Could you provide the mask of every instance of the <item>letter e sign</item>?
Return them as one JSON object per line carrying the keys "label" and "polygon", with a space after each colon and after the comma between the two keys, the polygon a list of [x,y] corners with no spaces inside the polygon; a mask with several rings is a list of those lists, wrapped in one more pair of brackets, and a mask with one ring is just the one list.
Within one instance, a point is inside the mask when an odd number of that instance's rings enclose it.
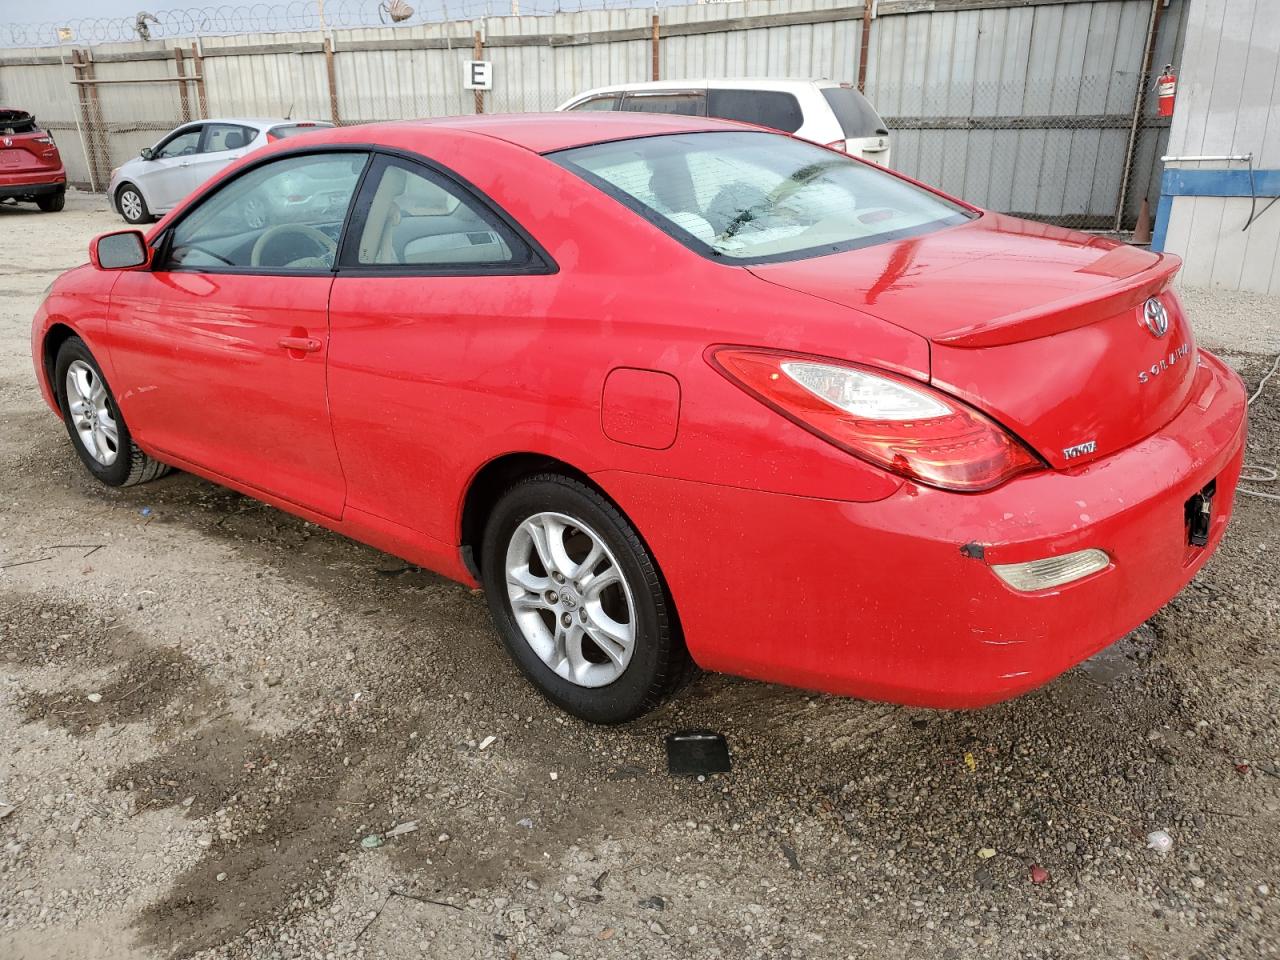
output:
{"label": "letter e sign", "polygon": [[464,89],[477,90],[492,90],[492,62],[483,60],[465,60]]}

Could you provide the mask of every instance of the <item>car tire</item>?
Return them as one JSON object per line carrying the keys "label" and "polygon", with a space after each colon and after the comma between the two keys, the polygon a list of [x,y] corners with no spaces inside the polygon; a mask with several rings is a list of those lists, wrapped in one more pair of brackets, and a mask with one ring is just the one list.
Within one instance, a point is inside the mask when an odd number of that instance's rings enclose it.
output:
{"label": "car tire", "polygon": [[[624,515],[594,489],[576,479],[548,472],[523,479],[507,490],[488,516],[481,551],[482,580],[492,617],[506,647],[522,671],[550,701],[582,720],[615,725],[636,718],[657,706],[688,672],[689,662],[671,600],[651,553]],[[551,551],[570,563],[546,565],[530,531],[547,523],[561,525],[560,550]],[[630,645],[609,642],[612,632],[630,634]],[[598,544],[601,556],[588,570],[584,567]],[[524,584],[542,585],[547,590],[528,590]],[[555,606],[545,600],[548,595],[558,597]],[[563,652],[576,647],[576,656]],[[603,634],[599,624],[610,624]]]}
{"label": "car tire", "polygon": [[64,209],[65,203],[65,190],[60,190],[55,193],[37,197],[36,202],[39,209],[44,212],[58,212]]}
{"label": "car tire", "polygon": [[[170,472],[171,467],[148,456],[134,444],[127,426],[116,405],[115,399],[95,359],[82,340],[74,336],[63,343],[58,352],[54,366],[54,388],[68,433],[79,457],[91,474],[105,485],[116,487],[126,487],[154,480]],[[85,422],[93,422],[96,428],[85,428]],[[108,421],[100,417],[105,411]],[[74,388],[69,378],[76,380]]]}
{"label": "car tire", "polygon": [[149,223],[154,219],[140,190],[131,183],[125,183],[116,192],[116,206],[122,217],[126,222],[135,225]]}

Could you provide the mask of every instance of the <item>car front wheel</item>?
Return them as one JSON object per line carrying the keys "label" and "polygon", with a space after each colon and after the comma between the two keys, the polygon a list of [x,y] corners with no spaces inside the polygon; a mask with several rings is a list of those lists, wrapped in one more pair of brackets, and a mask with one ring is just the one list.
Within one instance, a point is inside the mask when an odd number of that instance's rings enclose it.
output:
{"label": "car front wheel", "polygon": [[137,187],[131,184],[126,184],[117,192],[117,206],[124,220],[131,224],[143,224],[151,221],[152,217],[145,200]]}
{"label": "car front wheel", "polygon": [[492,617],[510,653],[527,677],[554,703],[582,719],[598,723],[620,723],[634,718],[655,707],[683,674],[688,661],[668,594],[651,555],[627,519],[595,490],[577,480],[556,474],[540,474],[517,483],[499,501],[489,517],[481,552],[482,577]]}
{"label": "car front wheel", "polygon": [[98,364],[82,340],[74,337],[63,343],[56,357],[54,386],[68,432],[79,457],[91,474],[106,485],[119,487],[139,484],[165,475],[172,468],[151,458],[136,447]]}

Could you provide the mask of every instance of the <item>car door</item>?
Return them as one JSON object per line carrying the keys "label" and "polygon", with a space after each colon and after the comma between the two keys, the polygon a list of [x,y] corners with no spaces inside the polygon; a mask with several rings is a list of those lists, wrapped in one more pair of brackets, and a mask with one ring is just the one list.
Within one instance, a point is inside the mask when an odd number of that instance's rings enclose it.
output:
{"label": "car door", "polygon": [[[398,157],[380,156],[369,171],[353,211],[331,297],[330,399],[335,436],[348,481],[348,507],[447,542],[451,542],[459,471],[472,468],[458,455],[470,438],[492,429],[491,410],[476,402],[479,384],[494,377],[512,357],[529,348],[526,336],[518,331],[554,291],[551,260],[524,231],[485,198],[444,169]],[[513,404],[524,404],[529,394],[514,388],[507,397]],[[529,414],[523,405],[514,418]]]}
{"label": "car door", "polygon": [[154,212],[163,212],[169,210],[192,191],[197,185],[191,163],[199,151],[204,124],[194,124],[176,129],[154,149],[144,171],[138,179],[149,207]]}
{"label": "car door", "polygon": [[[122,412],[141,444],[157,455],[331,517],[341,516],[346,489],[331,428],[326,393],[326,363],[329,341],[327,311],[337,246],[350,203],[369,157],[362,150],[315,148],[249,166],[181,214],[157,241],[152,270],[122,273],[113,289],[109,322],[111,357],[121,382],[131,385],[118,396]],[[347,201],[337,208],[313,208],[301,217],[287,202],[286,193],[308,178],[345,191]],[[251,206],[266,212],[264,223],[247,224],[244,211]]]}
{"label": "car door", "polygon": [[260,135],[256,128],[234,123],[206,122],[198,152],[190,158],[189,169],[194,180],[192,189],[198,187],[235,160],[249,152],[251,143]]}

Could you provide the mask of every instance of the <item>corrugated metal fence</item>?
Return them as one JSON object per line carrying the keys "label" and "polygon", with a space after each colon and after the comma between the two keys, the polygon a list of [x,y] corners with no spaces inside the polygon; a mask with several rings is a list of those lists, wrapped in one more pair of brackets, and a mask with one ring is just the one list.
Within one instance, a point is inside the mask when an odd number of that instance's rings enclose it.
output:
{"label": "corrugated metal fence", "polygon": [[[867,6],[834,0],[749,0],[647,9],[620,9],[385,27],[76,45],[0,50],[0,103],[33,111],[58,137],[73,181],[103,185],[110,170],[178,122],[199,116],[294,116],[350,122],[473,113],[478,99],[463,87],[463,64],[479,50],[493,64],[494,86],[479,104],[486,112],[548,110],[580,90],[605,84],[680,77],[822,77],[853,82],[860,77],[893,134],[893,166],[982,206],[1085,227],[1107,227],[1116,218],[1136,96],[1144,91],[1124,220],[1131,224],[1142,198],[1158,196],[1158,157],[1168,134],[1167,120],[1156,118],[1143,58],[1154,0],[879,0],[868,26],[866,69],[859,62]],[[1152,64],[1175,61],[1188,0],[1159,0],[1161,15]]]}

